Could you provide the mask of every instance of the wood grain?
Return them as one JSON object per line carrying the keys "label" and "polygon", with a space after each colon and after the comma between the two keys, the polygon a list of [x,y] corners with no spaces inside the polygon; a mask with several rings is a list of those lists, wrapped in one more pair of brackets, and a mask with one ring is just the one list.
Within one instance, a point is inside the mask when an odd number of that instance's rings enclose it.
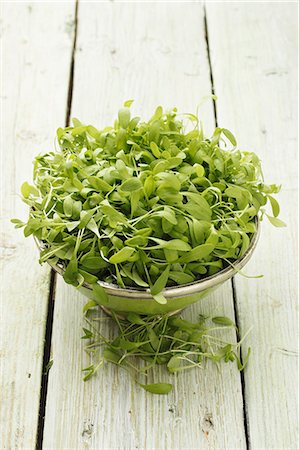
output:
{"label": "wood grain", "polygon": [[2,91],[1,95],[2,127],[1,134],[2,162],[1,193],[3,201],[1,215],[1,297],[2,301],[1,320],[1,426],[1,449],[34,449],[37,429],[45,327],[49,286],[49,267],[40,268],[38,261],[38,254],[32,239],[25,240],[21,231],[15,230],[9,221],[11,217],[27,218],[28,210],[19,197],[20,185],[32,177],[32,159],[41,151],[46,151],[53,146],[53,135],[56,127],[64,121],[65,114],[72,39],[72,33],[69,28],[73,17],[73,3],[60,4],[59,10],[53,5],[46,4],[12,3],[7,2],[2,5],[2,21],[1,25],[2,45]]}
{"label": "wood grain", "polygon": [[281,216],[287,223],[287,229],[275,229],[265,220],[263,231],[255,256],[245,269],[248,274],[264,274],[264,279],[246,279],[238,276],[236,280],[239,317],[242,332],[252,325],[254,329],[244,347],[252,346],[253,354],[245,376],[246,405],[250,444],[251,449],[298,449],[297,436],[298,417],[297,412],[297,362],[298,348],[296,339],[297,333],[297,276],[298,272],[296,251],[297,229],[297,122],[296,99],[298,94],[297,83],[298,49],[296,45],[297,5],[290,3],[249,3],[240,5],[235,3],[229,6],[207,4],[207,12],[212,64],[216,93],[219,98],[217,105],[219,124],[235,131],[241,147],[258,152],[262,159],[266,181],[284,184],[279,199],[282,206]]}
{"label": "wood grain", "polygon": [[[89,363],[84,351],[81,337],[83,297],[59,278],[55,306],[52,352],[54,362],[50,371],[44,435],[44,449],[97,449],[130,450],[134,448],[145,449],[241,449],[246,448],[243,421],[243,407],[239,372],[234,365],[224,365],[220,371],[209,365],[205,370],[193,370],[174,379],[175,389],[169,397],[154,396],[141,390],[126,374],[117,368],[106,366],[89,382],[83,383],[81,369]],[[204,19],[202,5],[195,3],[143,3],[109,3],[94,4],[85,2],[79,5],[79,14],[72,115],[100,127],[111,123],[123,101],[129,98],[136,98],[135,112],[148,118],[159,103],[167,107],[178,106],[181,111],[193,111],[201,98],[211,92],[210,78],[204,28]],[[200,311],[234,317],[231,287],[228,283],[216,293],[188,310],[185,315],[194,319]],[[202,114],[208,130],[214,127],[213,109],[211,102],[206,102]],[[155,373],[155,380],[174,380],[162,370]],[[231,333],[230,339],[235,339],[235,334]]]}

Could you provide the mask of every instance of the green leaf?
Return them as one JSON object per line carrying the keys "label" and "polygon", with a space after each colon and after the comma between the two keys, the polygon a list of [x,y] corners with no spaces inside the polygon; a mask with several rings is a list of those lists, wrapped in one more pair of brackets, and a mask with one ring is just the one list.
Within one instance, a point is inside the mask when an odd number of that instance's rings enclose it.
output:
{"label": "green leaf", "polygon": [[110,205],[106,203],[104,203],[105,201],[101,203],[101,209],[104,214],[108,216],[111,221],[117,223],[126,223],[127,221],[126,217],[125,216]]}
{"label": "green leaf", "polygon": [[103,268],[103,264],[105,264],[105,261],[99,256],[88,256],[83,259],[85,260],[81,260],[81,263],[85,268],[90,269],[98,269]]}
{"label": "green leaf", "polygon": [[211,254],[214,249],[214,245],[210,244],[203,244],[194,248],[188,253],[187,254],[182,256],[179,260],[180,263],[188,263],[194,261],[199,261],[205,258],[209,255]]}
{"label": "green leaf", "polygon": [[[165,287],[167,283],[169,275],[170,270],[170,266],[168,265],[166,268],[158,278],[154,284],[151,289],[151,293],[154,297],[155,296],[161,292]],[[158,301],[156,297],[155,299],[157,301]]]}
{"label": "green leaf", "polygon": [[83,381],[85,382],[89,380],[103,364],[105,360],[101,359],[100,360],[97,365],[97,366],[92,365],[89,367],[85,369],[82,370],[85,371],[88,373],[84,376]]}
{"label": "green leaf", "polygon": [[125,241],[125,244],[131,247],[135,247],[146,246],[148,241],[148,238],[144,236],[135,236],[131,238],[130,238]]}
{"label": "green leaf", "polygon": [[94,299],[100,306],[103,302],[105,304],[109,303],[109,299],[107,295],[105,290],[100,284],[96,283],[97,284],[93,284],[92,287],[93,293],[95,297]]}
{"label": "green leaf", "polygon": [[211,219],[212,213],[210,205],[200,193],[186,192],[182,192],[183,196],[184,195],[194,203],[194,205],[193,205],[188,202],[187,206],[188,210],[191,214],[196,211],[196,215],[198,219],[205,220],[209,221]]}
{"label": "green leaf", "polygon": [[132,178],[125,180],[120,187],[120,189],[124,192],[133,192],[142,188],[143,186],[141,182],[138,178]]}
{"label": "green leaf", "polygon": [[186,242],[179,239],[173,239],[168,241],[164,241],[164,240],[152,237],[151,240],[152,240],[158,244],[159,244],[159,247],[171,250],[174,250],[186,252],[191,250],[191,246]]}
{"label": "green leaf", "polygon": [[160,158],[161,154],[161,152],[158,147],[156,143],[155,142],[151,142],[150,145],[151,150],[153,154],[156,158]]}
{"label": "green leaf", "polygon": [[[157,212],[156,215],[160,216],[171,224],[173,225],[177,225],[178,222],[175,214],[173,210],[169,208],[165,207],[164,210],[160,211]],[[175,192],[171,191],[170,195],[173,195],[174,193]]]}
{"label": "green leaf", "polygon": [[153,384],[140,384],[141,387],[148,392],[155,394],[166,395],[173,390],[173,385],[168,383],[155,383]]}
{"label": "green leaf", "polygon": [[120,340],[119,338],[118,344],[119,348],[123,350],[129,351],[137,349],[144,344],[141,342],[132,342],[126,339],[122,338]]}
{"label": "green leaf", "polygon": [[273,226],[274,225],[276,227],[286,227],[286,223],[276,217],[273,217],[267,214],[266,215],[267,217]]}
{"label": "green leaf", "polygon": [[90,300],[84,305],[83,310],[84,315],[88,310],[89,310],[97,306],[98,306],[97,302],[94,301],[94,300]]}
{"label": "green leaf", "polygon": [[147,197],[150,197],[153,192],[154,192],[155,188],[155,182],[153,177],[152,176],[148,176],[150,177],[147,177],[144,183],[144,191]]}
{"label": "green leaf", "polygon": [[66,227],[69,232],[73,231],[74,230],[79,226],[80,222],[79,219],[78,221],[74,221],[67,223],[66,222]]}
{"label": "green leaf", "polygon": [[156,109],[154,114],[150,120],[150,122],[153,122],[160,119],[163,113],[163,109],[162,106],[158,106]]}
{"label": "green leaf", "polygon": [[238,145],[237,144],[236,140],[234,136],[228,129],[222,128],[222,131],[223,133],[231,143],[234,146]]}
{"label": "green leaf", "polygon": [[203,195],[199,193],[189,192],[182,192],[182,194],[190,199],[195,203],[201,208],[211,215],[211,209],[209,204],[206,200]]}
{"label": "green leaf", "polygon": [[235,327],[235,326],[234,322],[230,319],[226,317],[218,316],[217,317],[213,317],[212,320],[215,324],[226,326]]}
{"label": "green leaf", "polygon": [[105,193],[110,191],[113,189],[111,185],[110,185],[105,181],[99,177],[93,176],[89,176],[91,177],[88,177],[89,184],[97,191],[99,192],[103,192]]}
{"label": "green leaf", "polygon": [[158,143],[159,138],[160,134],[160,122],[157,120],[150,125],[149,130],[149,141],[152,142]]}
{"label": "green leaf", "polygon": [[78,263],[76,259],[71,259],[68,264],[63,275],[63,277],[66,283],[74,285],[77,285],[78,275]]}
{"label": "green leaf", "polygon": [[25,223],[18,219],[11,219],[10,222],[14,224],[15,224],[15,228],[20,228],[25,226]]}
{"label": "green leaf", "polygon": [[243,361],[243,363],[239,360],[237,361],[238,365],[238,369],[239,371],[243,371],[246,367],[248,363],[249,358],[251,353],[251,347],[248,347],[248,350],[246,356]]}
{"label": "green leaf", "polygon": [[247,234],[246,233],[242,233],[242,244],[239,256],[242,257],[249,247],[250,243],[250,240]]}
{"label": "green leaf", "polygon": [[148,283],[145,282],[139,275],[136,269],[135,268],[131,271],[129,270],[125,267],[122,268],[122,269],[125,275],[132,280],[138,285],[136,286],[144,287],[148,287]]}
{"label": "green leaf", "polygon": [[155,331],[151,328],[149,328],[148,331],[148,336],[150,340],[150,343],[154,351],[156,351],[158,349],[159,345],[159,338]]}
{"label": "green leaf", "polygon": [[130,109],[127,107],[123,107],[125,108],[121,108],[118,113],[118,117],[120,126],[125,129],[128,127],[130,120]]}
{"label": "green leaf", "polygon": [[83,327],[84,334],[85,335],[80,338],[83,339],[89,339],[93,337],[93,334],[91,330],[90,332],[90,330]]}
{"label": "green leaf", "polygon": [[135,251],[135,249],[131,247],[123,247],[122,249],[113,255],[109,258],[109,262],[112,264],[118,264],[126,261],[132,256]]}
{"label": "green leaf", "polygon": [[124,107],[126,107],[131,108],[129,107],[133,104],[134,100],[130,99],[132,100],[128,100],[124,102]]}
{"label": "green leaf", "polygon": [[85,228],[91,219],[94,214],[94,210],[89,210],[91,211],[82,211],[80,214],[80,221],[78,226],[78,230],[79,229]]}
{"label": "green leaf", "polygon": [[127,316],[128,321],[134,324],[140,325],[144,325],[146,322],[142,319],[141,319],[140,315],[139,315],[135,313],[128,313]]}
{"label": "green leaf", "polygon": [[179,369],[181,366],[181,360],[179,356],[177,355],[173,355],[175,356],[172,356],[167,364],[167,368],[169,372],[174,373],[179,370]]}
{"label": "green leaf", "polygon": [[98,226],[93,218],[92,217],[86,226],[86,228],[93,232],[98,238],[101,238],[100,233],[99,235],[99,230]]}
{"label": "green leaf", "polygon": [[270,202],[272,209],[273,216],[276,217],[278,216],[280,212],[280,208],[278,203],[277,200],[270,195],[267,196]]}
{"label": "green leaf", "polygon": [[205,173],[205,170],[203,166],[199,164],[195,164],[194,167],[194,169],[198,177],[204,177]]}
{"label": "green leaf", "polygon": [[233,186],[235,187],[230,186],[225,190],[225,194],[230,197],[235,198],[240,198],[244,194],[244,190],[243,190],[238,186]]}
{"label": "green leaf", "polygon": [[66,197],[66,198],[63,203],[63,207],[64,213],[67,217],[71,217],[72,216],[73,206],[74,201],[73,200],[71,197],[71,196]]}
{"label": "green leaf", "polygon": [[120,359],[120,355],[115,351],[109,349],[105,349],[103,353],[103,357],[106,358],[104,359],[115,364],[118,364]]}
{"label": "green leaf", "polygon": [[21,187],[21,192],[24,198],[28,199],[30,195],[38,196],[39,194],[38,190],[33,186],[28,183],[29,182],[24,182]]}
{"label": "green leaf", "polygon": [[160,304],[166,304],[167,302],[167,300],[162,293],[157,293],[159,294],[152,294],[155,301]]}
{"label": "green leaf", "polygon": [[195,277],[189,274],[183,272],[175,271],[171,271],[169,274],[169,279],[171,279],[175,281],[178,285],[192,283],[195,279]]}
{"label": "green leaf", "polygon": [[98,278],[90,273],[85,271],[81,269],[79,269],[79,275],[80,273],[83,277],[84,279],[84,282],[91,284],[96,283],[98,280]]}

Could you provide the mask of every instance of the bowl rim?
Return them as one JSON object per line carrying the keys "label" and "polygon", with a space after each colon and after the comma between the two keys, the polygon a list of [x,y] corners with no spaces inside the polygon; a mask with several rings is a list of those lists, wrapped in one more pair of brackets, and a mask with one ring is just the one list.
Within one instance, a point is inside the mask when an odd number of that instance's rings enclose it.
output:
{"label": "bowl rim", "polygon": [[[236,260],[227,267],[212,275],[188,284],[169,287],[165,288],[162,292],[163,296],[167,299],[184,297],[194,295],[208,289],[213,288],[231,278],[244,267],[251,257],[259,239],[261,229],[260,224],[260,220],[257,216],[255,219],[256,228],[256,232],[252,234],[249,246],[242,256],[242,257]],[[97,284],[104,288],[107,295],[134,300],[154,300],[149,288],[133,288],[135,287],[122,288],[117,285],[98,280]],[[47,262],[54,271],[62,275],[64,274],[65,270],[61,264],[51,264],[48,260]],[[42,249],[42,241],[35,237],[33,237],[40,252]],[[79,288],[83,287],[92,291],[92,284],[84,282]]]}

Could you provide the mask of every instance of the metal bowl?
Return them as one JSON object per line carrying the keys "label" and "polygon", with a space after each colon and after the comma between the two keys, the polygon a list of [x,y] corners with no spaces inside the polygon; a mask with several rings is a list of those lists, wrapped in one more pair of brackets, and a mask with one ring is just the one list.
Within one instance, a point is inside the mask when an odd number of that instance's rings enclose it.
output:
{"label": "metal bowl", "polygon": [[[122,288],[116,285],[99,281],[98,284],[102,286],[107,294],[106,299],[100,296],[96,296],[90,284],[85,283],[77,289],[87,297],[94,300],[106,310],[124,314],[131,312],[147,315],[161,314],[179,311],[209,294],[240,271],[250,259],[257,244],[260,233],[260,228],[259,221],[256,220],[257,231],[252,237],[249,247],[242,257],[233,262],[233,267],[229,266],[213,275],[194,282],[189,284],[165,288],[163,294],[167,300],[167,304],[160,304],[155,301],[150,293],[149,289],[127,288]],[[62,265],[49,263],[54,270],[62,276],[65,270]],[[43,244],[40,240],[35,239],[40,250],[43,250]]]}

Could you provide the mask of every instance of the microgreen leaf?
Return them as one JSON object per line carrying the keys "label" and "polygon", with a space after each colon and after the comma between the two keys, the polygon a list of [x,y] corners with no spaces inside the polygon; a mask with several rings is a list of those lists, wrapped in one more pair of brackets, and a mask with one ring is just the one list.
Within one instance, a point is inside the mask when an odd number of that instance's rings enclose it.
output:
{"label": "microgreen leaf", "polygon": [[153,294],[152,295],[155,301],[160,304],[166,304],[167,302],[167,300],[161,292],[160,292],[156,294],[151,293]]}
{"label": "microgreen leaf", "polygon": [[167,266],[166,268],[159,277],[154,284],[151,289],[151,294],[154,296],[160,293],[165,287],[166,286],[169,275],[170,270],[170,266]]}
{"label": "microgreen leaf", "polygon": [[[65,268],[65,281],[79,288],[84,282],[94,285],[99,281],[117,284],[121,287],[152,287],[152,294],[159,303],[166,303],[165,296],[161,293],[164,288],[189,283],[213,275],[231,265],[245,254],[257,229],[255,222],[267,212],[263,209],[269,202],[272,210],[269,220],[276,227],[286,226],[278,217],[280,209],[274,196],[281,187],[277,185],[264,183],[259,158],[252,152],[239,150],[234,135],[225,128],[217,127],[211,137],[204,136],[202,124],[200,130],[197,116],[193,114],[178,115],[176,108],[166,112],[159,105],[149,121],[141,122],[138,117],[131,118],[130,108],[133,100],[127,100],[120,110],[113,126],[98,129],[73,118],[73,125],[56,130],[59,148],[37,156],[34,161],[33,184],[23,183],[21,190],[23,199],[30,209],[29,219],[25,222],[13,220],[16,228],[24,228],[24,237],[32,235],[39,240],[43,249],[39,262],[50,261]],[[195,128],[186,132],[185,120],[192,122]],[[234,148],[229,150],[225,140],[229,140]]]}
{"label": "microgreen leaf", "polygon": [[133,192],[142,188],[142,184],[140,180],[137,178],[132,178],[123,182],[121,186],[120,187],[121,190],[125,192]]}
{"label": "microgreen leaf", "polygon": [[93,295],[94,293],[94,299],[97,303],[101,305],[103,303],[109,303],[109,299],[104,288],[100,285],[97,283],[92,285]]}
{"label": "microgreen leaf", "polygon": [[206,257],[212,252],[214,248],[214,244],[203,244],[194,248],[189,252],[182,256],[179,261],[182,263],[187,263],[193,261],[197,261],[201,260]]}
{"label": "microgreen leaf", "polygon": [[104,359],[115,364],[119,364],[118,363],[120,359],[120,355],[115,351],[107,348],[106,350],[105,348],[103,355]]}
{"label": "microgreen leaf", "polygon": [[[130,312],[126,318],[117,317],[114,313],[111,319],[117,327],[109,327],[109,338],[97,331],[97,327],[86,317],[87,323],[92,330],[85,328],[83,338],[91,340],[86,349],[92,349],[92,358],[95,362],[98,358],[98,365],[93,364],[85,369],[86,375],[92,376],[102,364],[104,360],[122,367],[132,375],[136,382],[149,392],[156,394],[168,394],[171,390],[171,383],[164,383],[144,384],[139,381],[139,375],[143,376],[148,374],[157,364],[166,366],[168,373],[172,374],[202,366],[205,361],[209,360],[214,363],[225,362],[236,362],[239,370],[243,370],[248,362],[250,348],[242,364],[240,357],[240,346],[247,334],[239,342],[229,343],[224,335],[226,333],[224,325],[236,327],[230,319],[220,316],[215,317],[211,320],[203,316],[199,316],[198,322],[194,323],[177,316],[170,317],[166,314],[159,316],[142,316]],[[146,366],[138,364],[138,357],[146,362]],[[99,319],[92,311],[90,315],[95,321]],[[220,327],[215,327],[214,322],[219,322]],[[110,334],[114,328],[114,334]]]}
{"label": "microgreen leaf", "polygon": [[154,238],[152,237],[151,239],[157,243],[158,243],[161,248],[165,248],[171,250],[176,250],[186,252],[191,250],[191,246],[187,243],[186,242],[179,239],[174,239],[167,241],[163,241],[162,239]]}
{"label": "microgreen leaf", "polygon": [[276,227],[286,227],[286,226],[285,222],[284,222],[276,217],[273,217],[267,214],[266,215],[267,217],[273,226],[274,225]]}
{"label": "microgreen leaf", "polygon": [[273,216],[276,217],[279,215],[280,209],[279,205],[276,199],[270,195],[268,195],[268,198],[271,204]]}
{"label": "microgreen leaf", "polygon": [[118,114],[119,122],[120,126],[123,128],[127,128],[128,124],[129,126],[130,118],[130,109],[127,107],[123,107],[125,108],[120,109]]}
{"label": "microgreen leaf", "polygon": [[127,317],[128,321],[134,324],[144,325],[145,323],[143,319],[141,319],[140,315],[139,315],[135,313],[128,313]]}
{"label": "microgreen leaf", "polygon": [[83,327],[83,329],[84,335],[80,338],[83,339],[90,339],[93,335],[93,333],[89,330]]}
{"label": "microgreen leaf", "polygon": [[85,313],[99,304],[93,300],[89,300],[84,306],[83,309],[83,313]]}
{"label": "microgreen leaf", "polygon": [[216,316],[218,317],[213,317],[212,320],[215,324],[226,326],[235,326],[234,322],[230,319],[226,317]]}
{"label": "microgreen leaf", "polygon": [[128,108],[133,104],[134,100],[130,99],[132,100],[128,100],[124,102],[124,107],[128,107]]}
{"label": "microgreen leaf", "polygon": [[141,387],[148,392],[155,394],[165,395],[172,391],[173,387],[173,385],[169,383],[156,383],[152,384],[140,384]]}
{"label": "microgreen leaf", "polygon": [[234,146],[238,145],[237,144],[236,140],[234,136],[228,129],[222,128],[222,131],[223,133],[231,143]]}
{"label": "microgreen leaf", "polygon": [[37,196],[39,195],[39,193],[37,189],[33,186],[29,185],[29,183],[28,182],[24,182],[21,187],[21,192],[24,198],[27,199],[31,194]]}
{"label": "microgreen leaf", "polygon": [[108,192],[112,190],[112,186],[110,185],[104,180],[98,177],[94,176],[91,176],[87,178],[91,186],[95,189],[100,192]]}
{"label": "microgreen leaf", "polygon": [[167,364],[167,369],[172,373],[176,372],[181,366],[181,360],[179,356],[177,355],[175,355],[171,357]]}
{"label": "microgreen leaf", "polygon": [[64,272],[64,274],[63,276],[66,283],[75,285],[77,284],[78,274],[78,264],[76,259],[72,259],[74,260],[70,260]]}
{"label": "microgreen leaf", "polygon": [[113,255],[109,258],[109,262],[112,264],[118,264],[127,261],[132,255],[135,251],[135,249],[131,247],[123,247],[122,249]]}

